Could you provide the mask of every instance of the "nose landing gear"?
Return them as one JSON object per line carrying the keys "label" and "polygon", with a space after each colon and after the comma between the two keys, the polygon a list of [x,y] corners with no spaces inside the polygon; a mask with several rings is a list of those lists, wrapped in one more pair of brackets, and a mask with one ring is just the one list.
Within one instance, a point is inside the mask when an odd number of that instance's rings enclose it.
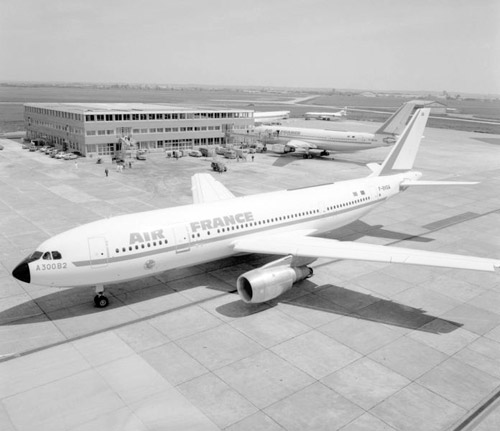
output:
{"label": "nose landing gear", "polygon": [[104,308],[108,306],[109,302],[108,298],[103,294],[104,292],[104,287],[103,285],[99,285],[95,287],[96,296],[94,298],[94,303],[97,308]]}

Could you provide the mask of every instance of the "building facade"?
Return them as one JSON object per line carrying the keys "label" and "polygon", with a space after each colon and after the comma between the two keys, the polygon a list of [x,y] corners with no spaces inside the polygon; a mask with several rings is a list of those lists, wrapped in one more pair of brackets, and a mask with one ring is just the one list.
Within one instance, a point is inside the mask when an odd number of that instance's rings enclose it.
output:
{"label": "building facade", "polygon": [[138,149],[150,151],[170,151],[196,149],[201,146],[212,146],[224,144],[227,131],[249,128],[254,123],[252,110],[181,107],[162,104],[122,103],[29,103],[24,105],[24,115],[27,138],[32,139],[40,138],[57,147],[68,151],[77,152],[85,156],[101,156],[114,155],[121,150],[123,139],[134,142]]}

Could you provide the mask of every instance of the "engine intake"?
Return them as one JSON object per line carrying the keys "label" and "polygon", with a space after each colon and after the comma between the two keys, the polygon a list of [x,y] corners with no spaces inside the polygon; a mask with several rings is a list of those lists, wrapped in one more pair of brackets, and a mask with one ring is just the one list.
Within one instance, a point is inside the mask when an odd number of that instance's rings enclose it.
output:
{"label": "engine intake", "polygon": [[283,266],[278,267],[260,268],[247,272],[240,276],[237,281],[237,290],[242,300],[247,303],[260,303],[268,301],[277,297],[291,289],[293,284],[311,276],[312,274],[312,269],[306,266],[295,267]]}

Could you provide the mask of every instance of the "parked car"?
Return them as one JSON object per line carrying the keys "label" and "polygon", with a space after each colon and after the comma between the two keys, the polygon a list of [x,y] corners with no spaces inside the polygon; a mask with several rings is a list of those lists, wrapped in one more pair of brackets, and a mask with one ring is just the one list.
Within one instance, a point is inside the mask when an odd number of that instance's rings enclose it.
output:
{"label": "parked car", "polygon": [[76,154],[72,153],[68,153],[63,156],[64,160],[73,160],[78,158],[78,156]]}
{"label": "parked car", "polygon": [[34,144],[31,144],[29,148],[30,153],[31,152],[35,152],[37,148]]}
{"label": "parked car", "polygon": [[232,150],[226,150],[224,153],[224,157],[230,159],[236,159],[236,152]]}
{"label": "parked car", "polygon": [[49,152],[49,156],[52,158],[56,158],[54,157],[61,151],[57,149],[53,149]]}
{"label": "parked car", "polygon": [[29,144],[22,144],[22,149],[29,149]]}
{"label": "parked car", "polygon": [[212,169],[217,172],[226,172],[227,170],[227,166],[222,162],[217,161],[213,161],[211,164]]}
{"label": "parked car", "polygon": [[146,160],[146,156],[145,152],[139,151],[136,154],[136,159],[139,160]]}
{"label": "parked car", "polygon": [[61,159],[65,157],[64,156],[67,154],[65,152],[61,151],[59,152],[55,155],[56,160],[57,159]]}
{"label": "parked car", "polygon": [[194,157],[202,157],[202,153],[201,152],[196,150],[193,150],[189,152],[189,156]]}

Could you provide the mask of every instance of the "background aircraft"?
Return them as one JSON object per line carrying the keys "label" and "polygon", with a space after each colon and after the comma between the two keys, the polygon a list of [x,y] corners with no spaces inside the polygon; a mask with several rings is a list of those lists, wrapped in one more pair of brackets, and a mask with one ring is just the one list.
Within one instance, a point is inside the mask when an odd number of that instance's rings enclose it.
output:
{"label": "background aircraft", "polygon": [[[349,132],[318,129],[278,126],[259,126],[254,128],[252,132],[248,132],[244,136],[252,136],[258,139],[275,152],[282,153],[302,153],[304,158],[311,158],[315,156],[327,156],[331,152],[354,151],[392,145],[396,141],[397,137],[404,129],[415,107],[415,103],[407,102],[400,107],[375,133]],[[243,136],[240,132],[233,134]]]}
{"label": "background aircraft", "polygon": [[291,111],[269,111],[265,112],[254,112],[254,125],[271,124],[275,124],[284,119],[288,119]]}
{"label": "background aircraft", "polygon": [[235,197],[230,191],[208,174],[195,174],[192,180],[193,204],[158,210],[114,217],[83,225],[48,239],[12,271],[14,277],[27,283],[59,287],[96,285],[95,305],[104,308],[109,300],[103,295],[104,285],[150,276],[170,269],[198,264],[242,253],[263,253],[284,256],[262,267],[242,274],[237,281],[237,289],[244,302],[258,303],[273,299],[290,289],[294,283],[312,275],[312,269],[307,266],[317,258],[347,259],[435,266],[491,271],[500,266],[499,260],[321,238],[316,235],[341,227],[358,219],[380,204],[411,186],[427,185],[468,184],[433,181],[419,181],[422,173],[411,170],[429,113],[429,109],[419,109],[383,163],[370,165],[372,173],[369,177],[330,184],[240,197]]}
{"label": "background aircraft", "polygon": [[347,107],[346,107],[340,111],[336,112],[306,112],[304,115],[305,119],[308,120],[315,119],[329,121],[342,119],[340,118],[347,116]]}

